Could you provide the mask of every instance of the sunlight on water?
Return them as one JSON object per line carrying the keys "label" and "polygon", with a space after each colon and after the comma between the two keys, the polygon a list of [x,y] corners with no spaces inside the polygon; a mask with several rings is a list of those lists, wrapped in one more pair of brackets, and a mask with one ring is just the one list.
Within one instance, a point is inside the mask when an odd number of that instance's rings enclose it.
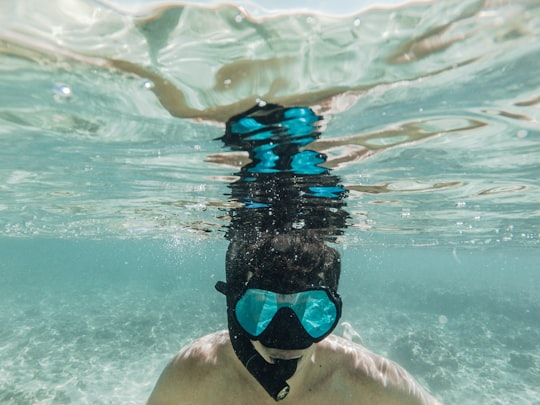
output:
{"label": "sunlight on water", "polygon": [[292,10],[286,12],[245,3],[234,5],[159,4],[63,0],[43,2],[6,0],[0,3],[0,253],[0,324],[9,326],[0,330],[0,403],[15,404],[131,404],[143,402],[167,360],[188,340],[225,326],[224,304],[212,290],[214,282],[223,277],[224,234],[230,221],[228,210],[237,205],[227,187],[249,159],[246,153],[222,148],[226,120],[262,101],[291,106],[309,106],[322,117],[322,136],[309,147],[328,156],[324,166],[340,177],[347,190],[348,229],[338,242],[349,270],[343,283],[345,333],[372,349],[399,361],[446,403],[538,403],[540,366],[538,246],[540,242],[540,89],[540,4],[534,1],[478,1],[412,2],[392,7],[369,7],[363,0],[350,9]]}
{"label": "sunlight on water", "polygon": [[[408,243],[410,231],[442,243],[498,243],[509,239],[520,244],[538,243],[538,209],[539,190],[535,172],[538,160],[538,76],[536,72],[538,9],[516,3],[507,7],[470,2],[410,5],[396,9],[368,9],[357,15],[331,17],[301,13],[276,17],[235,18],[240,11],[234,7],[200,8],[194,5],[161,8],[133,16],[80,0],[52,2],[38,11],[25,2],[3,3],[2,48],[3,106],[0,113],[3,123],[3,214],[0,220],[5,232],[13,235],[118,236],[164,236],[162,229],[216,229],[222,227],[223,180],[242,164],[242,156],[222,153],[218,143],[211,141],[223,133],[219,125],[175,118],[170,115],[221,121],[253,105],[257,98],[289,104],[311,104],[326,115],[325,135],[316,146],[330,157],[328,166],[337,169],[352,193],[350,203],[356,228],[392,237],[404,233],[400,243]],[[467,201],[468,210],[455,209],[458,201]],[[407,220],[399,214],[408,209]],[[112,40],[101,41],[103,34]]]}

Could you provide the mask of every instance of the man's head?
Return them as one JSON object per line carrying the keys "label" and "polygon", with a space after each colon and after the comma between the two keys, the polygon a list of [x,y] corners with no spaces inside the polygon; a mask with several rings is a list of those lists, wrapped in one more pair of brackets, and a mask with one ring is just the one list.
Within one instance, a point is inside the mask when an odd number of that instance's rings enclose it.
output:
{"label": "man's head", "polygon": [[298,350],[305,349],[327,336],[335,327],[341,314],[341,301],[337,292],[340,270],[340,258],[337,251],[327,246],[314,234],[297,232],[281,235],[264,235],[250,243],[246,241],[231,243],[227,255],[227,286],[226,290],[229,319],[229,327],[236,335],[240,333],[253,341],[259,342],[265,347],[283,350]]}

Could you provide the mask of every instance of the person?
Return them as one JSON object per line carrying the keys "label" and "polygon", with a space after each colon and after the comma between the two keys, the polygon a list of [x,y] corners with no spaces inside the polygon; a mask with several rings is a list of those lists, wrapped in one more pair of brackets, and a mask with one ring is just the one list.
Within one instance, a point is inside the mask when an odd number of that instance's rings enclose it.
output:
{"label": "person", "polygon": [[342,208],[346,190],[338,184],[339,179],[320,166],[326,157],[306,150],[305,145],[319,136],[316,123],[321,119],[306,108],[287,109],[276,105],[262,105],[229,120],[223,141],[234,149],[248,150],[250,161],[238,174],[239,180],[231,184],[232,199],[244,203],[231,211],[231,223],[227,235],[230,242],[225,259],[226,281],[217,283],[215,288],[226,296],[228,330],[216,332],[198,339],[184,347],[164,369],[148,399],[147,405],[233,405],[273,404],[278,400],[284,404],[405,404],[435,405],[440,403],[424,389],[399,365],[370,351],[361,345],[332,334],[341,317],[342,303],[338,290],[341,268],[341,259],[338,251],[329,245],[341,231],[348,216]]}
{"label": "person", "polygon": [[337,290],[340,267],[340,259],[337,251],[323,244],[314,236],[290,235],[265,236],[254,243],[231,244],[227,253],[226,266],[227,282],[217,287],[226,294],[229,330],[214,333],[192,342],[180,351],[163,371],[148,401],[148,405],[272,404],[278,399],[285,404],[371,404],[439,404],[403,368],[391,361],[375,354],[358,344],[330,334],[337,324],[341,310],[341,302]]}

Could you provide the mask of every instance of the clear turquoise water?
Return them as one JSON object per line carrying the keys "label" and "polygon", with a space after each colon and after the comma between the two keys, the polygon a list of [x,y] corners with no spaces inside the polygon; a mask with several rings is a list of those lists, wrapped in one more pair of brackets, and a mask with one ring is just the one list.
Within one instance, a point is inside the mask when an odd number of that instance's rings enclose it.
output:
{"label": "clear turquoise water", "polygon": [[223,279],[228,185],[243,160],[214,140],[223,134],[222,120],[262,99],[290,105],[310,105],[325,117],[325,132],[314,145],[329,156],[328,164],[351,192],[347,200],[351,223],[338,244],[344,260],[341,290],[345,305],[344,318],[367,347],[398,361],[446,404],[539,404],[540,358],[540,253],[540,183],[537,176],[540,165],[540,32],[540,6],[537,2],[488,3],[471,1],[406,4],[398,8],[373,8],[338,17],[298,12],[266,14],[262,9],[176,7],[158,15],[149,9],[134,14],[87,1],[42,3],[4,1],[0,9],[0,399],[6,404],[133,404],[143,402],[168,359],[189,340],[225,326],[224,300],[212,288],[216,280]]}

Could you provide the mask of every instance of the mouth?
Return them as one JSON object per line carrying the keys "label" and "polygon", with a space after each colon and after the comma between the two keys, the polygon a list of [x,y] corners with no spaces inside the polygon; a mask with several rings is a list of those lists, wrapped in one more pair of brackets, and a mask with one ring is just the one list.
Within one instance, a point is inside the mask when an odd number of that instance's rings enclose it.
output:
{"label": "mouth", "polygon": [[274,363],[278,360],[289,360],[300,359],[304,355],[298,351],[294,350],[272,350],[269,354],[268,352],[269,357],[272,361]]}
{"label": "mouth", "polygon": [[286,356],[274,357],[271,356],[269,357],[272,363],[275,363],[281,361],[295,360],[299,360],[304,356],[296,356],[290,357]]}

